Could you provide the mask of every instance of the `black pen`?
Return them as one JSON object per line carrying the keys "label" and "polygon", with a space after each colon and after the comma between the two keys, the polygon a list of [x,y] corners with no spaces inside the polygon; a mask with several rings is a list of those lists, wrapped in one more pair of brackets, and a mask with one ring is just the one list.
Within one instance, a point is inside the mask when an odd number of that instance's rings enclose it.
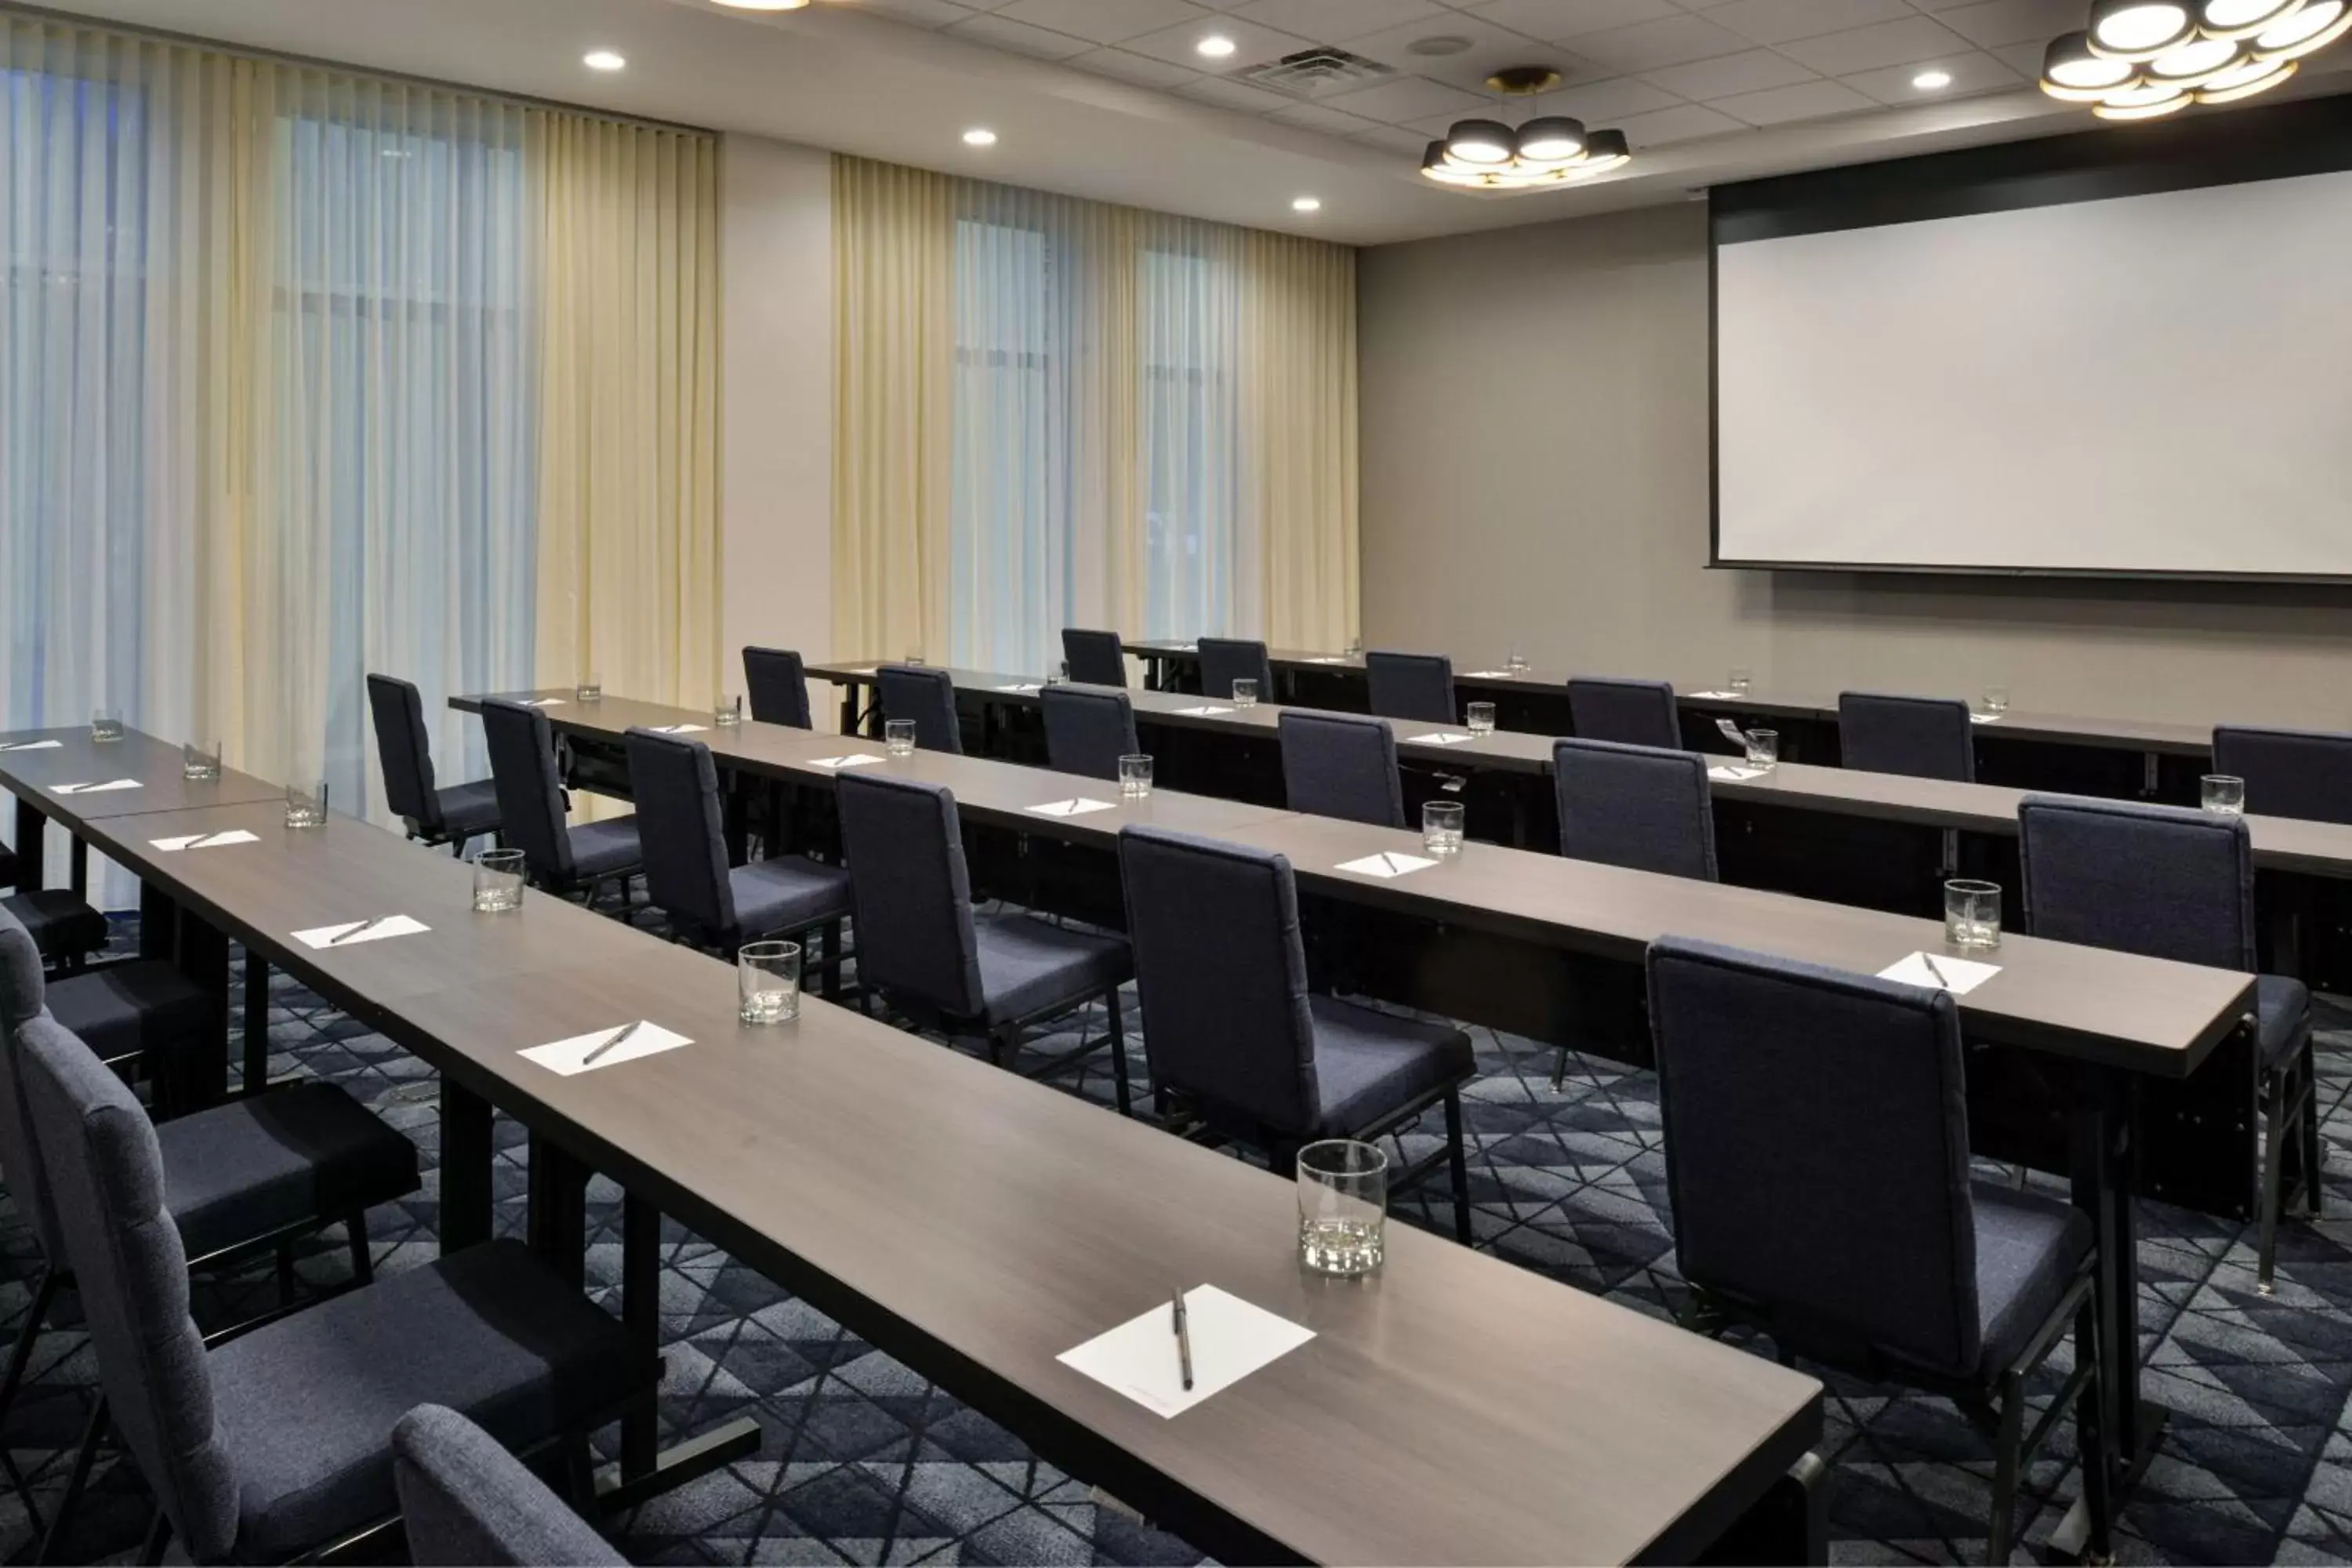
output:
{"label": "black pen", "polygon": [[330,939],[327,945],[331,946],[339,944],[347,939],[362,933],[383,923],[388,917],[379,915],[348,927]]}
{"label": "black pen", "polygon": [[640,1026],[641,1021],[631,1023],[619,1030],[588,1052],[582,1061],[582,1067],[591,1065],[606,1053],[630,1037]]}
{"label": "black pen", "polygon": [[1921,956],[1927,970],[1941,987],[1950,990],[1950,983],[1936,963],[1932,956],[1923,952]]}
{"label": "black pen", "polygon": [[1187,1392],[1193,1390],[1194,1383],[1184,1293],[1180,1287],[1172,1291],[1172,1326],[1179,1351],[1182,1388]]}

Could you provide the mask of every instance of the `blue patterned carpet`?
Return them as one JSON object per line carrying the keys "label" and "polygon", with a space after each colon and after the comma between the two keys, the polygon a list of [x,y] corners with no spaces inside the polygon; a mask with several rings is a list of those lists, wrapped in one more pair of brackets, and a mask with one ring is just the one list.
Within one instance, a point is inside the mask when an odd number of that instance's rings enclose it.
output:
{"label": "blue patterned carpet", "polygon": [[[1199,1552],[1097,1500],[1085,1482],[1035,1461],[1013,1436],[674,1224],[667,1230],[662,1284],[667,1368],[661,1416],[673,1436],[749,1413],[764,1429],[759,1455],[612,1522],[635,1562],[702,1563],[1190,1563]],[[2255,1296],[2252,1230],[2151,1204],[2143,1209],[2142,1324],[2150,1360],[2146,1393],[2173,1414],[2161,1455],[2120,1518],[2119,1556],[2127,1563],[2352,1562],[2352,1168],[2341,1151],[2352,1148],[2352,1008],[2321,1003],[2331,1218],[2284,1228],[2277,1298]],[[1481,1074],[1467,1107],[1478,1245],[1523,1266],[1654,1314],[1677,1298],[1653,1077],[1579,1058],[1555,1090],[1550,1049],[1478,1031]],[[1992,1458],[1971,1427],[1942,1400],[1835,1380],[1827,1416],[1834,1561],[1979,1560]],[[428,1171],[421,1194],[371,1216],[377,1268],[395,1271],[435,1256],[437,1079],[423,1065],[280,976],[272,992],[273,1078],[309,1074],[337,1080],[420,1145]],[[5,1440],[46,1511],[61,1489],[94,1371],[79,1333],[47,1333]],[[124,1558],[134,1552],[152,1508],[133,1468],[108,1454],[62,1555],[70,1562]],[[2032,1473],[2019,1557],[2036,1562],[2076,1491],[2064,1426]],[[591,1190],[589,1279],[601,1294],[618,1291],[620,1194],[600,1179]],[[27,1231],[0,1206],[0,1323],[14,1333],[37,1256]],[[521,1233],[525,1176],[521,1129],[499,1121],[499,1226]],[[267,1269],[202,1291],[200,1316],[227,1322],[274,1300]],[[34,1535],[20,1499],[0,1498],[0,1556],[27,1560]],[[302,1275],[325,1284],[347,1277],[339,1230],[303,1255]],[[1440,1182],[1399,1214],[1444,1232],[1447,1197]],[[1108,1105],[1109,1070],[1099,1058],[1082,1079],[1057,1081]]]}

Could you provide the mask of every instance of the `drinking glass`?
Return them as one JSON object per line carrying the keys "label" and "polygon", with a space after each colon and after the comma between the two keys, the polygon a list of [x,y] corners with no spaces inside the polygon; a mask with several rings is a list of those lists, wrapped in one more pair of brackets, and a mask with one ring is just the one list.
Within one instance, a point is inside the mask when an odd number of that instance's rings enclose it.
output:
{"label": "drinking glass", "polygon": [[1752,689],[1752,672],[1749,668],[1735,667],[1729,672],[1727,689],[1734,695],[1745,698]]}
{"label": "drinking glass", "polygon": [[1515,678],[1525,676],[1530,668],[1530,662],[1519,650],[1515,647],[1508,652],[1506,668],[1510,676]]}
{"label": "drinking glass", "polygon": [[1465,806],[1458,802],[1430,801],[1424,805],[1423,814],[1424,848],[1433,856],[1448,857],[1459,854],[1464,843]]}
{"label": "drinking glass", "polygon": [[477,913],[500,913],[517,910],[522,902],[525,882],[524,851],[512,848],[493,848],[479,852],[473,858],[474,874],[472,906]]}
{"label": "drinking glass", "polygon": [[1468,731],[1474,736],[1482,737],[1492,735],[1496,727],[1496,708],[1495,702],[1475,701],[1465,705],[1465,721]]}
{"label": "drinking glass", "polygon": [[742,700],[740,694],[723,696],[714,707],[713,713],[714,722],[719,727],[731,727],[740,724],[742,717]]}
{"label": "drinking glass", "polygon": [[1355,1277],[1379,1270],[1384,1258],[1384,1233],[1389,1160],[1376,1145],[1343,1139],[1309,1143],[1297,1153],[1298,1259],[1306,1269],[1328,1275]]}
{"label": "drinking glass", "polygon": [[1360,660],[1364,651],[1364,644],[1360,635],[1350,637],[1344,650],[1345,656],[1350,659]]}
{"label": "drinking glass", "polygon": [[746,943],[738,952],[739,1017],[744,1024],[763,1025],[789,1022],[798,1018],[803,951],[798,943],[781,941],[763,941]]}
{"label": "drinking glass", "polygon": [[1060,686],[1067,683],[1069,679],[1068,664],[1065,661],[1057,664],[1055,671],[1049,674],[1045,679],[1045,684],[1048,686]]}
{"label": "drinking glass", "polygon": [[592,705],[601,702],[603,692],[600,674],[592,671],[581,680],[575,690],[576,700],[584,705]]}
{"label": "drinking glass", "polygon": [[2011,707],[2011,697],[2008,689],[2000,687],[1992,687],[1986,689],[1983,698],[1984,711],[1989,715],[1996,717],[2005,714]]}
{"label": "drinking glass", "polygon": [[205,746],[192,742],[184,744],[183,777],[187,782],[211,782],[219,779],[222,769],[223,744],[215,739]]}
{"label": "drinking glass", "polygon": [[286,792],[285,826],[293,829],[321,828],[327,822],[329,793],[328,782],[322,780],[310,785],[288,784]]}
{"label": "drinking glass", "polygon": [[2245,786],[2244,779],[2231,775],[2209,774],[2200,779],[2200,804],[2205,811],[2221,816],[2241,816],[2244,810]]}
{"label": "drinking glass", "polygon": [[913,720],[890,720],[885,723],[886,750],[889,755],[899,757],[911,755],[916,749],[917,725]]}
{"label": "drinking glass", "polygon": [[1119,788],[1122,797],[1139,799],[1148,797],[1151,793],[1153,774],[1153,759],[1150,754],[1122,755],[1118,762]]}
{"label": "drinking glass", "polygon": [[902,663],[907,666],[919,668],[925,665],[923,651],[918,648],[909,651],[903,657]]}
{"label": "drinking glass", "polygon": [[112,742],[121,741],[125,734],[124,725],[120,710],[112,708],[99,708],[93,711],[91,722],[91,739],[97,742]]}
{"label": "drinking glass", "polygon": [[1995,949],[2000,945],[2001,921],[2000,909],[2001,890],[1998,884],[1969,879],[1948,879],[1945,884],[1945,921],[1947,942],[1956,947],[1974,949]]}
{"label": "drinking glass", "polygon": [[1237,679],[1232,682],[1232,700],[1237,708],[1249,708],[1255,706],[1259,699],[1258,683],[1255,679]]}
{"label": "drinking glass", "polygon": [[1769,729],[1753,729],[1744,732],[1747,763],[1751,766],[1770,770],[1777,766],[1779,738],[1778,731]]}

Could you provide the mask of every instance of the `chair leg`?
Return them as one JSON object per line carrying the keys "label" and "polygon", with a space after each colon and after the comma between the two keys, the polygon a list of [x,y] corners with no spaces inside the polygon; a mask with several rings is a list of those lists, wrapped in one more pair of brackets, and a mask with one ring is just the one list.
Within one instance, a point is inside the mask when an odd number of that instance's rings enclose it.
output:
{"label": "chair leg", "polygon": [[1115,985],[1107,994],[1108,1026],[1114,1075],[1117,1105],[1119,1114],[1125,1117],[1132,1114],[1129,1072],[1122,1024],[1120,994]]}
{"label": "chair leg", "polygon": [[826,998],[837,1000],[841,993],[844,951],[844,921],[837,919],[827,922],[824,928],[824,952],[825,956],[823,969]]}
{"label": "chair leg", "polygon": [[1444,1105],[1449,1148],[1449,1173],[1457,1240],[1466,1246],[1472,1242],[1470,1206],[1467,1194],[1467,1172],[1463,1118],[1459,1089],[1447,1091]]}
{"label": "chair leg", "polygon": [[66,1529],[85,1489],[100,1442],[107,1427],[108,1405],[102,1394],[94,1401],[64,1491],[42,1537],[35,1557],[37,1564],[55,1562],[57,1549],[62,1544]]}
{"label": "chair leg", "polygon": [[1562,1045],[1559,1049],[1551,1081],[1551,1089],[1557,1093],[1563,1088],[1570,1058],[1569,1047]]}
{"label": "chair leg", "polygon": [[291,1244],[289,1240],[278,1242],[275,1249],[275,1277],[280,1308],[290,1305],[295,1296],[296,1281]]}
{"label": "chair leg", "polygon": [[[2077,1365],[2087,1364],[2092,1370],[2078,1396],[2075,1412],[2078,1453],[2088,1454],[2098,1451],[2090,1436],[2098,1432],[2105,1409],[2105,1386],[2096,1296],[2086,1295],[2077,1315],[2074,1335],[2074,1355]],[[2083,1500],[2090,1520],[2090,1541],[2095,1542],[2106,1539],[2113,1506],[2107,1466],[2095,1463],[2084,1463]]]}
{"label": "chair leg", "polygon": [[58,1288],[59,1271],[52,1264],[44,1266],[37,1281],[26,1315],[13,1347],[5,1374],[0,1376],[0,1425],[5,1425],[5,1418],[21,1386],[31,1354]]}
{"label": "chair leg", "polygon": [[356,1286],[365,1287],[373,1281],[372,1252],[364,1211],[354,1211],[346,1223],[352,1270]]}
{"label": "chair leg", "polygon": [[160,1565],[172,1534],[169,1518],[160,1505],[155,1510],[142,1545],[139,1561],[142,1565]]}
{"label": "chair leg", "polygon": [[2282,1200],[2283,1154],[2289,1130],[2284,1126],[2285,1091],[2288,1073],[2275,1068],[2268,1075],[2265,1087],[2264,1142],[2259,1199],[2261,1205],[2258,1254],[2257,1291],[2263,1297],[2273,1296],[2277,1233]]}
{"label": "chair leg", "polygon": [[1986,1558],[1988,1564],[2003,1564],[2009,1561],[2019,1472],[2021,1467],[2025,1405],[2022,1377],[2013,1370],[2002,1376],[1995,1470]]}
{"label": "chair leg", "polygon": [[2304,1195],[2305,1211],[2312,1219],[2321,1216],[2325,1150],[2321,1131],[2319,1092],[2312,1045],[2306,1043],[2302,1053],[2299,1073],[2304,1090],[2302,1114]]}

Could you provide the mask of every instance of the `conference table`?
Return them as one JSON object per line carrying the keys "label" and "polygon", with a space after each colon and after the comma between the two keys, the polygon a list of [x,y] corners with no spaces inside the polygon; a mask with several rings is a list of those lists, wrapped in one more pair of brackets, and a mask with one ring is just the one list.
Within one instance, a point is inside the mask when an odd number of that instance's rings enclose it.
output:
{"label": "conference table", "polygon": [[[175,800],[150,813],[51,790],[1,750],[0,784],[222,935],[237,940],[436,1068],[443,1080],[442,1245],[463,1247],[489,1234],[491,1111],[514,1117],[531,1131],[530,1242],[579,1279],[587,1172],[604,1172],[625,1188],[623,1314],[643,1355],[656,1356],[659,1216],[671,1215],[1023,1437],[1037,1452],[1227,1561],[1512,1563],[1688,1559],[1731,1531],[1778,1522],[1822,1419],[1818,1382],[1411,1227],[1392,1226],[1385,1270],[1364,1281],[1325,1280],[1297,1267],[1295,1187],[1273,1174],[811,996],[790,1026],[742,1026],[731,965],[538,892],[509,914],[475,912],[468,866],[341,815],[318,830],[286,829],[282,800]],[[1213,1285],[1313,1331],[1307,1342],[1172,1420],[1059,1363],[1061,1352],[1165,1302],[1177,1286]],[[679,1034],[688,1045],[563,1077],[520,1053],[641,1018]],[[744,1451],[741,1432],[716,1435],[665,1468],[644,1422],[624,1438],[629,1494]],[[426,928],[397,938],[314,949],[293,933],[394,913]],[[1244,826],[1230,802],[1160,802],[1170,820]],[[233,829],[252,839],[193,850],[157,842]],[[140,782],[170,795],[160,767]]]}
{"label": "conference table", "polygon": [[[1131,821],[1176,826],[1285,853],[1298,878],[1311,953],[1366,994],[1628,1059],[1646,1062],[1647,1037],[1638,1003],[1640,963],[1649,943],[1664,933],[1696,936],[1862,973],[1874,973],[1916,952],[1946,952],[1940,921],[1663,876],[1475,842],[1439,863],[1385,876],[1350,868],[1388,854],[1423,859],[1419,835],[1159,788],[1142,801],[1122,800],[1115,784],[984,757],[919,751],[897,758],[868,739],[754,723],[718,726],[695,710],[610,697],[586,705],[560,691],[504,694],[542,708],[573,757],[575,773],[625,795],[626,766],[615,763],[629,728],[685,726],[745,788],[828,792],[845,766],[946,785],[962,807],[976,890],[1118,925],[1116,835]],[[2001,1059],[2026,1059],[2042,1090],[2063,1104],[2063,1119],[2038,1148],[2036,1163],[2065,1173],[2100,1232],[2101,1310],[2113,1401],[2102,1430],[2118,1435],[2110,1468],[2122,1486],[2151,1451],[2161,1415],[2138,1399],[2134,1182],[2152,1152],[2160,1169],[2147,1195],[2195,1199],[2200,1181],[2251,1194],[2254,1169],[2252,1131],[2211,1127],[2217,1105],[2254,1104],[2252,976],[2011,935],[1999,951],[2000,975],[1958,999],[1972,1056],[1972,1114],[1979,1076],[1999,1091]],[[1033,863],[1038,840],[1073,851],[1071,883],[1041,880]],[[2143,1114],[2147,1100],[2169,1092],[2196,1109],[2174,1121]],[[1612,1015],[1591,982],[1596,964],[1619,982],[1606,994],[1631,1003]],[[1075,799],[1102,800],[1107,807],[1073,816],[1050,808]],[[451,706],[478,711],[483,698],[466,695]]]}

